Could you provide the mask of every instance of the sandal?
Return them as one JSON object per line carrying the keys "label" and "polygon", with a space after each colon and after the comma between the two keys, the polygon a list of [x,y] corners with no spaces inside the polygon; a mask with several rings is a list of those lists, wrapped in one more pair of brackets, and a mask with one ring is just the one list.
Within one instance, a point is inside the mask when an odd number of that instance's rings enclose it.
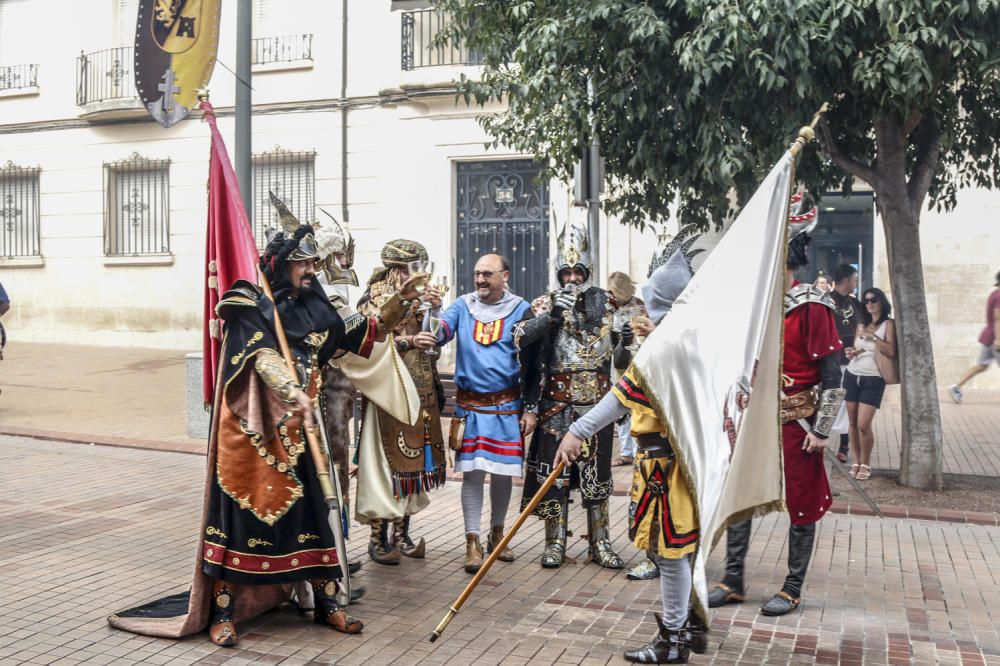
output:
{"label": "sandal", "polygon": [[867,465],[861,464],[855,476],[855,480],[866,480],[870,478],[871,474],[871,468]]}
{"label": "sandal", "polygon": [[629,466],[634,464],[634,458],[627,456],[620,456],[612,465],[617,467],[621,466]]}
{"label": "sandal", "polygon": [[850,477],[855,478],[857,477],[858,470],[859,468],[859,464],[855,463],[856,464],[852,464],[848,473]]}

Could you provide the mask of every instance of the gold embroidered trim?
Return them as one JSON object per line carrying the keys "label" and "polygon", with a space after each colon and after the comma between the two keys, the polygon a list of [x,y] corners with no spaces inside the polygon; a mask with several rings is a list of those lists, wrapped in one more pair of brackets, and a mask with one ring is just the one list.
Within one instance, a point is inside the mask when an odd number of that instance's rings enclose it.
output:
{"label": "gold embroidered trim", "polygon": [[232,365],[238,365],[245,355],[247,349],[263,338],[264,334],[260,331],[257,331],[250,337],[245,346],[245,349],[232,357],[230,361]]}
{"label": "gold embroidered trim", "polygon": [[250,538],[247,543],[249,548],[254,548],[258,546],[272,546],[272,543],[263,539]]}
{"label": "gold embroidered trim", "polygon": [[212,526],[208,526],[205,531],[207,536],[218,536],[224,539],[228,539],[227,535],[219,529]]}
{"label": "gold embroidered trim", "polygon": [[297,539],[299,543],[305,543],[306,541],[318,539],[320,538],[319,535],[308,533],[304,533],[298,535]]}

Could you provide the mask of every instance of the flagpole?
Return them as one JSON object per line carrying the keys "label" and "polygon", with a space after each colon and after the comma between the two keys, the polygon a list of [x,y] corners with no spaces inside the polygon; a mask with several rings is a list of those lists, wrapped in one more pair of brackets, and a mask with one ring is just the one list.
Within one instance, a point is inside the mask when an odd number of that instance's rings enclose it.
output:
{"label": "flagpole", "polygon": [[252,48],[252,0],[237,0],[237,41],[235,107],[235,170],[245,210],[252,227],[254,223],[252,201],[252,139],[251,128],[252,106],[251,72]]}

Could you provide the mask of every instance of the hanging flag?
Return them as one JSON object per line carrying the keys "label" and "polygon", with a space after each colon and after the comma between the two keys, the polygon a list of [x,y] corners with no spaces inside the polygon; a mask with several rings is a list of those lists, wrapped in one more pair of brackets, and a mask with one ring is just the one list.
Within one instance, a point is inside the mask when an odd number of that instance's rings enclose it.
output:
{"label": "hanging flag", "polygon": [[135,85],[141,99],[152,117],[164,127],[170,127],[188,115],[197,103],[198,90],[206,88],[211,78],[217,53],[221,10],[221,0],[139,0],[135,46]]}
{"label": "hanging flag", "polygon": [[237,180],[222,137],[218,129],[213,107],[207,100],[200,105],[211,131],[211,136],[206,253],[203,348],[203,397],[206,404],[212,404],[222,338],[222,321],[217,318],[216,307],[222,294],[237,280],[242,279],[257,283],[258,250],[242,200]]}
{"label": "hanging flag", "polygon": [[662,423],[667,426],[694,499],[702,537],[694,562],[694,594],[703,609],[707,610],[706,562],[712,548],[731,522],[785,508],[779,406],[783,321],[786,227],[794,159],[790,151],[776,165],[676,301],[670,313],[645,341],[632,366]]}

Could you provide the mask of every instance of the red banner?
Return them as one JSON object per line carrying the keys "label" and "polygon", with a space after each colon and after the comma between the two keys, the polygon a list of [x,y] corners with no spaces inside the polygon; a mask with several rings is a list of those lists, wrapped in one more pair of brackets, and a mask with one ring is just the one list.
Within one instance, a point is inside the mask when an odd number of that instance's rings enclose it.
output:
{"label": "red banner", "polygon": [[211,130],[211,149],[209,179],[205,282],[203,350],[203,396],[206,404],[212,404],[222,339],[222,321],[217,318],[216,308],[221,296],[237,280],[242,279],[257,283],[258,250],[242,200],[237,180],[222,137],[218,129],[213,107],[207,100],[199,105]]}

